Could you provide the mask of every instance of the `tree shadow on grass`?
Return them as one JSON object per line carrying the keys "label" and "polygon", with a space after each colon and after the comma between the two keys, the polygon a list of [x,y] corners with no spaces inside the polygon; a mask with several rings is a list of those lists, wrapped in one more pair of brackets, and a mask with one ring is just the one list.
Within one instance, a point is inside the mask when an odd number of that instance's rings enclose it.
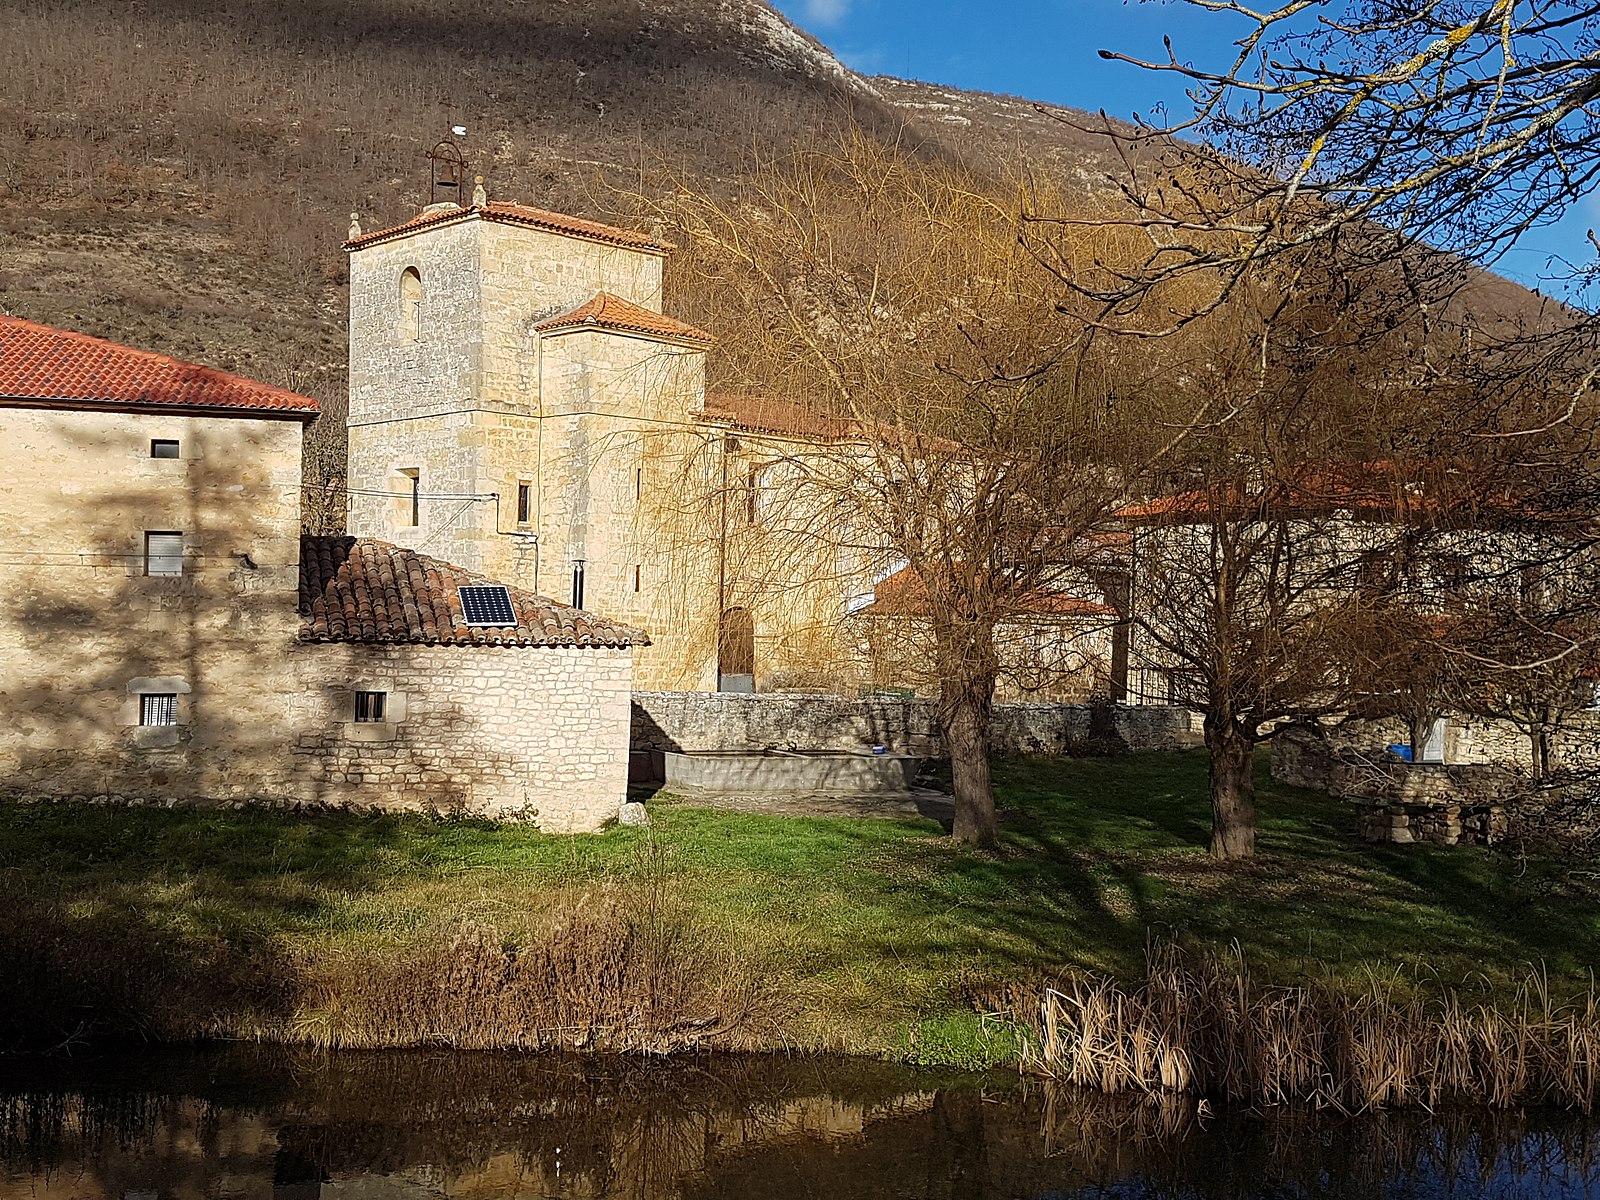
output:
{"label": "tree shadow on grass", "polygon": [[[1541,962],[1572,991],[1600,956],[1600,912],[1592,898],[1553,884],[1558,868],[1472,847],[1374,846],[1358,840],[1354,808],[1338,799],[1275,785],[1259,763],[1259,857],[1244,864],[1217,864],[1208,859],[1209,819],[1204,752],[1179,752],[1106,760],[1017,760],[995,764],[1004,835],[1001,849],[987,854],[948,845],[924,854],[897,899],[907,910],[951,913],[921,945],[927,953],[966,954],[996,974],[1078,966],[1137,973],[1150,938],[1165,936],[1220,954],[1237,945],[1252,968],[1283,981],[1331,973],[1352,977],[1400,971],[1412,979],[1508,991]],[[859,947],[863,956],[894,949],[892,936]]]}
{"label": "tree shadow on grass", "polygon": [[367,897],[392,884],[396,870],[425,852],[430,820],[424,817],[376,817],[350,813],[5,803],[0,812],[0,1049],[52,1049],[90,1038],[117,1037],[180,1041],[285,1025],[308,988],[301,963],[285,949],[286,935],[309,930],[333,930]]}

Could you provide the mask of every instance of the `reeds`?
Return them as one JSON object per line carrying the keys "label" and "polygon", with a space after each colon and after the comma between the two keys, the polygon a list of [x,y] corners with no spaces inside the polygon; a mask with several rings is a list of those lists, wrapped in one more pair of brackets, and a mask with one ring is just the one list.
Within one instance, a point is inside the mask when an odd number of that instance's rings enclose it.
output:
{"label": "reeds", "polygon": [[492,927],[465,923],[446,940],[403,955],[320,963],[299,1011],[280,1037],[325,1048],[439,1045],[472,1049],[579,1049],[663,1053],[699,1049],[746,1050],[763,1044],[782,1011],[768,989],[689,913],[647,889],[610,889],[578,899],[556,916],[545,933],[519,945],[507,944]]}
{"label": "reeds", "polygon": [[1024,1067],[1042,1075],[1107,1092],[1185,1092],[1259,1104],[1301,1101],[1346,1111],[1462,1100],[1499,1107],[1545,1102],[1592,1112],[1600,1094],[1600,1000],[1593,983],[1575,1002],[1557,999],[1543,973],[1532,973],[1508,1002],[1467,1004],[1456,991],[1425,997],[1371,979],[1364,988],[1332,983],[1288,987],[1259,984],[1237,956],[1226,962],[1191,958],[1168,943],[1152,949],[1146,980],[1131,991],[1104,977],[1074,977],[1044,990],[1024,1053]]}
{"label": "reeds", "polygon": [[59,1048],[81,1040],[122,1037],[171,1042],[216,1038],[302,1044],[322,1048],[445,1046],[478,1049],[595,1049],[657,1053],[701,1049],[741,1050],[770,1046],[789,1010],[755,964],[741,959],[727,938],[671,895],[669,878],[651,877],[634,886],[605,884],[568,900],[513,942],[482,922],[433,927],[402,938],[291,949],[262,938],[236,945],[215,937],[188,936],[129,911],[76,915],[58,904],[19,905],[0,927],[0,1050]]}

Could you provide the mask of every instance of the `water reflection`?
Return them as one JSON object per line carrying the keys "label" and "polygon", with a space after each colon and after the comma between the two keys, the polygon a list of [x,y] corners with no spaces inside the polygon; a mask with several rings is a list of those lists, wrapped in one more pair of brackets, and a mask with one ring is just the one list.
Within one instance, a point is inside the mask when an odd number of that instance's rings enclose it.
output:
{"label": "water reflection", "polygon": [[1562,1114],[1400,1114],[1332,1119],[1300,1111],[1198,1120],[1190,1102],[1159,1106],[993,1081],[948,1081],[868,1062],[750,1057],[659,1063],[432,1053],[317,1056],[222,1050],[76,1063],[0,1061],[0,1200],[112,1197],[121,1200],[381,1200],[433,1197],[551,1197],[616,1200],[857,1198],[1212,1197],[1600,1197],[1595,1126]]}

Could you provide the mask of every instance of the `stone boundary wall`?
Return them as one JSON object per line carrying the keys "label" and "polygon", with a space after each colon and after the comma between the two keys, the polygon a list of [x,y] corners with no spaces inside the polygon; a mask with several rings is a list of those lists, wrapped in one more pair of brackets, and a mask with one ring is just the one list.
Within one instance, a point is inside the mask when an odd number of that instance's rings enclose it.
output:
{"label": "stone boundary wall", "polygon": [[1517,773],[1509,767],[1486,762],[1449,764],[1425,763],[1413,764],[1354,748],[1349,741],[1321,735],[1303,727],[1289,727],[1272,740],[1271,771],[1276,781],[1327,792],[1357,805],[1362,838],[1374,842],[1493,845],[1504,839],[1508,826],[1508,809],[1525,789]]}
{"label": "stone boundary wall", "polygon": [[[1508,722],[1447,712],[1446,718],[1445,762],[1453,766],[1493,766],[1526,773],[1532,764],[1529,739]],[[1363,757],[1380,758],[1387,745],[1409,741],[1408,726],[1396,717],[1326,726],[1322,738],[1339,753],[1352,752]],[[1573,715],[1554,738],[1557,764],[1579,769],[1600,766],[1600,712],[1584,712]],[[1278,767],[1274,766],[1275,776],[1294,784],[1296,779],[1277,775]],[[1320,787],[1316,782],[1302,785]]]}
{"label": "stone boundary wall", "polygon": [[[857,750],[882,744],[889,752],[940,758],[943,752],[931,698],[878,696],[851,698],[818,694],[772,693],[634,692],[632,708],[632,749],[636,754],[667,750],[693,751],[777,748],[795,750]],[[995,749],[1002,754],[1067,754],[1104,742],[1111,731],[1091,727],[1092,706],[1059,704],[1000,704],[994,711]],[[1182,708],[1115,705],[1101,710],[1129,750],[1182,749],[1201,744],[1200,716]]]}

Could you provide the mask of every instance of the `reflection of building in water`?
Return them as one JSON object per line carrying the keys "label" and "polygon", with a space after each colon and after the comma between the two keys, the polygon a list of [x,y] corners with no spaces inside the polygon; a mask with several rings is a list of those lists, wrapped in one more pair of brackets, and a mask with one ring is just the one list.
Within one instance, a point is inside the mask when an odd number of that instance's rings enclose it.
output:
{"label": "reflection of building in water", "polygon": [[84,1085],[68,1093],[43,1086],[0,1097],[0,1200],[424,1200],[431,1197],[587,1200],[877,1200],[886,1196],[942,1200],[1119,1194],[1182,1195],[1197,1200],[1267,1194],[1312,1194],[1339,1200],[1385,1194],[1600,1196],[1595,1125],[1576,1115],[1458,1110],[1439,1116],[1416,1112],[1340,1118],[1296,1110],[1268,1115],[1225,1112],[1201,1125],[1188,1098],[1162,1104],[1077,1091],[938,1089],[909,1071],[883,1064],[728,1058],[618,1068],[616,1063],[493,1055],[375,1054],[292,1061],[282,1054],[247,1062],[217,1056],[164,1092],[131,1093]]}

